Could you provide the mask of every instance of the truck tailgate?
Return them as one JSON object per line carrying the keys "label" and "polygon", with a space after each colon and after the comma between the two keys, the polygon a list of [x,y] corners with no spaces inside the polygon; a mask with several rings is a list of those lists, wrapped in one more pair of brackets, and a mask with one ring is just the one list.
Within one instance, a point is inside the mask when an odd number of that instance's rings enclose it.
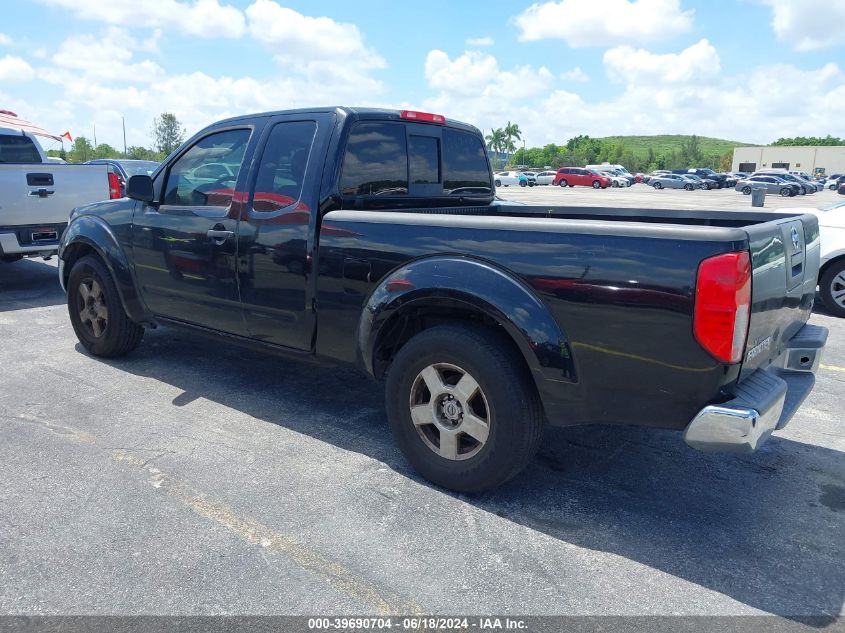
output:
{"label": "truck tailgate", "polygon": [[59,224],[67,221],[71,211],[74,207],[109,199],[107,169],[105,165],[73,165],[45,163],[41,164],[16,164],[0,165],[0,191],[4,195],[0,207],[0,226],[9,227],[24,225]]}
{"label": "truck tailgate", "polygon": [[764,368],[785,350],[788,342],[808,321],[812,308],[820,262],[820,243],[817,217],[809,214],[769,221],[746,227],[749,238],[752,268],[752,301],[748,335],[740,378],[741,380],[758,368]]}

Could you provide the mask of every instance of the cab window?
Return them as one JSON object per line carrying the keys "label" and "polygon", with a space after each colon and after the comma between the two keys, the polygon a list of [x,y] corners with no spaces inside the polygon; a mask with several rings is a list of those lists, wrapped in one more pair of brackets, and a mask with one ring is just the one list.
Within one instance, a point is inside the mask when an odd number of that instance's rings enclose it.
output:
{"label": "cab window", "polygon": [[231,202],[246,147],[250,137],[250,129],[235,129],[215,133],[204,137],[198,141],[173,164],[169,171],[162,198],[162,204],[172,206],[205,206],[228,207]]}
{"label": "cab window", "polygon": [[359,122],[351,129],[343,165],[340,188],[343,195],[359,196],[404,195],[408,193],[408,157],[405,126],[397,123],[377,123]]}
{"label": "cab window", "polygon": [[261,160],[252,197],[252,209],[258,212],[275,212],[294,204],[301,198],[308,161],[317,127],[314,121],[279,122],[273,127],[261,156]]}

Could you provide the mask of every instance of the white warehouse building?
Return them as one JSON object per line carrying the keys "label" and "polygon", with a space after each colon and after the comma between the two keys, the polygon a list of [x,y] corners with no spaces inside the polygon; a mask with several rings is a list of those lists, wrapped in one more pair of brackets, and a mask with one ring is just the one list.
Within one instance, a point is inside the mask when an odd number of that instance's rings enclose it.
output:
{"label": "white warehouse building", "polygon": [[845,146],[749,146],[735,148],[733,156],[732,171],[749,172],[765,169],[777,169],[798,170],[806,172],[811,175],[822,173],[829,175],[837,173],[845,173]]}

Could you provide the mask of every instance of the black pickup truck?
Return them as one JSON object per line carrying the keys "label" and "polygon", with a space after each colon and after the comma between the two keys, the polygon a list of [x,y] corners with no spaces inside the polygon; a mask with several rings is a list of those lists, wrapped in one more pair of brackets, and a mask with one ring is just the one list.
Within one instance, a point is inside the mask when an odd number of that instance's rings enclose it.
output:
{"label": "black pickup truck", "polygon": [[632,424],[678,429],[691,447],[711,451],[749,452],[786,424],[811,389],[828,331],[807,324],[815,292],[820,250],[817,218],[769,213],[672,211],[508,205],[496,199],[482,135],[476,128],[428,113],[335,107],[270,113],[229,119],[202,130],[169,157],[152,176],[132,176],[127,185],[127,197],[75,209],[60,244],[60,279],[67,292],[70,321],[81,343],[95,356],[119,356],[138,346],[146,327],[177,326],[292,356],[355,365],[386,386],[387,420],[404,455],[423,476],[444,487],[470,492],[491,488],[516,474],[535,454],[545,425]]}

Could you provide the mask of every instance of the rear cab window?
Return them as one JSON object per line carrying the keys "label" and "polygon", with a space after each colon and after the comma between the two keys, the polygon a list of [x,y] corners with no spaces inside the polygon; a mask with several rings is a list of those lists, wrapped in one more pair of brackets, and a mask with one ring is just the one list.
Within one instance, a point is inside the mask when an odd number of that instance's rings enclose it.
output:
{"label": "rear cab window", "polygon": [[473,198],[488,203],[493,193],[490,171],[485,147],[480,137],[472,132],[436,125],[387,121],[365,121],[355,122],[350,131],[342,166],[339,187],[342,198],[353,207],[410,206],[418,204],[421,198],[438,199],[446,204],[458,204],[458,199]]}
{"label": "rear cab window", "polygon": [[28,137],[22,135],[0,134],[0,164],[40,164],[42,160],[37,148],[32,140]]}

